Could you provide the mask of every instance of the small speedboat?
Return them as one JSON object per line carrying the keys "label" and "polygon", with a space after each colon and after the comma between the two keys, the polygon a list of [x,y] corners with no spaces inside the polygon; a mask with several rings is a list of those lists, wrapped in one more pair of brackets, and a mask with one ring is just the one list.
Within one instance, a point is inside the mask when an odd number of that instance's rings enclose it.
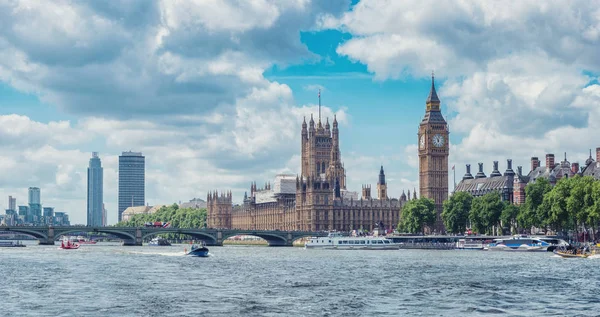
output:
{"label": "small speedboat", "polygon": [[555,249],[554,252],[555,254],[560,256],[564,258],[586,258],[590,256],[595,254],[595,250],[589,251],[591,250],[587,247],[583,247],[585,248],[565,248]]}
{"label": "small speedboat", "polygon": [[0,241],[0,247],[24,247],[26,246],[19,241],[16,242],[16,243],[12,241]]}
{"label": "small speedboat", "polygon": [[209,249],[206,247],[204,243],[200,245],[192,245],[191,249],[190,251],[185,253],[186,255],[200,257],[208,257],[209,253]]}
{"label": "small speedboat", "polygon": [[73,243],[67,239],[66,244],[64,240],[62,241],[61,242],[61,249],[77,249],[81,246],[77,243]]}

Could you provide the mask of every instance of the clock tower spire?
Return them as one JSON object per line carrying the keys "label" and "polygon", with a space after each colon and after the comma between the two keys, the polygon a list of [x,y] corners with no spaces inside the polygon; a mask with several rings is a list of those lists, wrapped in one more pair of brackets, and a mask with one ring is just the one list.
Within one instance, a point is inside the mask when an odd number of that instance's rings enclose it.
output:
{"label": "clock tower spire", "polygon": [[433,200],[437,214],[435,226],[435,230],[439,233],[445,231],[441,217],[443,202],[448,199],[448,167],[449,145],[449,132],[447,123],[441,114],[440,101],[435,88],[434,76],[432,72],[431,86],[429,94],[426,100],[426,112],[419,126],[418,135],[419,179],[419,185],[420,189],[419,196],[429,198]]}

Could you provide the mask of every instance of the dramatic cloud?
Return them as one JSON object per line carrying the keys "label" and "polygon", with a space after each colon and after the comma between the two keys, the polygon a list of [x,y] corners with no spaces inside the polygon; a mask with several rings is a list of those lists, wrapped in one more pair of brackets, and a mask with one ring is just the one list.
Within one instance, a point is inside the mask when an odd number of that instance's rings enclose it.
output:
{"label": "dramatic cloud", "polygon": [[[335,28],[351,34],[352,38],[337,47],[338,54],[366,65],[378,80],[428,76],[432,69],[446,81],[438,90],[444,106],[448,106],[450,129],[456,144],[452,146],[450,162],[463,172],[465,163],[485,162],[486,172],[491,170],[492,161],[513,158],[517,164],[526,165],[529,156],[541,156],[552,151],[560,158],[565,150],[573,161],[586,159],[586,148],[600,145],[594,137],[599,128],[597,85],[587,86],[598,79],[585,74],[597,73],[600,69],[600,9],[594,2],[546,3],[529,1],[505,2],[374,1],[363,0],[339,18],[325,16],[319,21],[322,28]],[[410,153],[416,147],[412,145],[405,150]]]}
{"label": "dramatic cloud", "polygon": [[205,114],[219,107],[232,104],[252,92],[255,87],[267,87],[261,73],[273,64],[284,65],[320,58],[309,51],[300,41],[300,30],[311,30],[320,14],[330,14],[336,16],[348,7],[348,1],[330,1],[325,5],[304,0],[290,1],[112,1],[108,3],[59,1],[48,3],[24,0],[0,2],[0,79],[23,91],[35,93],[45,101],[72,113],[117,118],[149,117],[157,121],[173,115]]}
{"label": "dramatic cloud", "polygon": [[338,47],[338,53],[365,64],[380,79],[402,77],[408,75],[424,76],[434,69],[444,75],[464,75],[478,70],[492,60],[512,55],[543,52],[551,59],[555,59],[564,64],[575,65],[580,68],[599,69],[600,62],[598,58],[600,38],[600,8],[593,2],[586,1],[545,3],[532,1],[488,2],[391,1],[363,0],[340,18],[326,16],[319,22],[323,28],[338,28],[352,34],[353,38]]}

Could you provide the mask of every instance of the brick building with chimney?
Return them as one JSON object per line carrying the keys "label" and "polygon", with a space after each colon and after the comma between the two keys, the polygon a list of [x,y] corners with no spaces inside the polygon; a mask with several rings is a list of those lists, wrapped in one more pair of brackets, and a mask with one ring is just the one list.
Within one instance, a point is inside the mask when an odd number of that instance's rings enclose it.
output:
{"label": "brick building with chimney", "polygon": [[578,162],[569,163],[566,152],[562,161],[556,162],[554,154],[546,154],[545,161],[545,165],[541,165],[541,162],[538,157],[531,157],[530,173],[524,175],[522,166],[518,166],[516,173],[512,169],[512,161],[507,159],[507,170],[501,175],[498,170],[498,163],[494,161],[494,170],[488,178],[483,171],[483,164],[479,162],[479,171],[474,178],[471,174],[469,163],[466,167],[466,173],[461,181],[456,187],[455,192],[468,192],[474,196],[481,196],[494,191],[499,192],[503,201],[507,201],[519,205],[525,203],[526,196],[525,187],[529,184],[534,182],[538,179],[543,178],[547,179],[553,187],[560,179],[572,177],[576,175],[591,176],[600,181],[600,148],[596,148],[596,160],[593,159],[591,149],[589,158],[585,161],[585,165],[581,167]]}

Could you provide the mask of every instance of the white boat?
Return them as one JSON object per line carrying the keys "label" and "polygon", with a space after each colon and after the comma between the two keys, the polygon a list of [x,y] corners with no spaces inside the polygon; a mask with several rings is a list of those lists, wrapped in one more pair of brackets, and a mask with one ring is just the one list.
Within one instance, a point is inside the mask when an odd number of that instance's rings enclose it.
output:
{"label": "white boat", "polygon": [[544,252],[552,245],[538,238],[517,235],[510,238],[496,239],[488,245],[488,250],[491,251],[540,251]]}
{"label": "white boat", "polygon": [[399,249],[399,244],[395,243],[391,240],[384,237],[349,237],[343,236],[339,233],[329,233],[328,237],[312,237],[305,245],[305,249],[327,249],[350,250],[395,250]]}
{"label": "white boat", "polygon": [[461,250],[486,250],[486,247],[484,242],[483,241],[468,239],[459,239],[456,244],[456,249]]}

